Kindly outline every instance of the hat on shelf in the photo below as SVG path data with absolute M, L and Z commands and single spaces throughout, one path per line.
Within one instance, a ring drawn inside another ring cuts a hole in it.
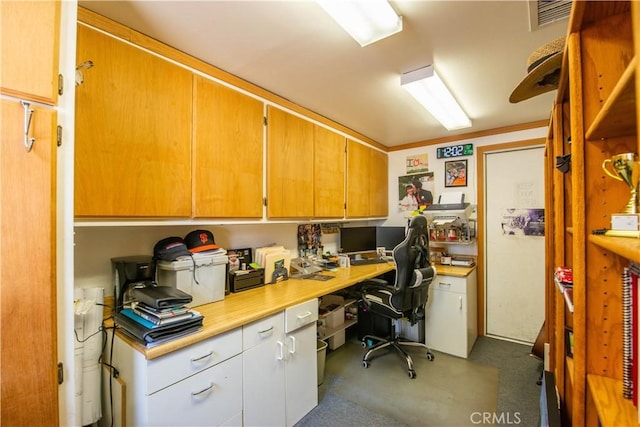
M 565 37 L 563 36 L 549 42 L 534 51 L 529 57 L 527 63 L 527 74 L 514 90 L 510 96 L 509 101 L 515 103 L 531 98 L 558 88 L 564 48 L 565 42 Z
M 167 261 L 174 261 L 183 256 L 191 256 L 191 255 L 183 239 L 179 237 L 167 237 L 157 242 L 154 247 L 154 258 L 158 260 Z
M 197 253 L 207 251 L 219 249 L 219 246 L 215 244 L 214 236 L 212 232 L 207 230 L 195 230 L 185 235 L 185 241 L 189 251 L 193 253 Z

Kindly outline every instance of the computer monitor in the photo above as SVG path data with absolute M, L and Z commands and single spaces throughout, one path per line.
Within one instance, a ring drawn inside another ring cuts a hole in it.
M 392 250 L 400 243 L 405 239 L 405 227 L 401 226 L 380 226 L 376 228 L 376 247 L 384 247 L 388 251 Z
M 344 227 L 340 229 L 340 249 L 342 253 L 351 253 L 372 251 L 376 250 L 376 226 L 364 226 L 362 227 Z
M 384 247 L 389 251 L 405 239 L 405 228 L 401 226 L 390 226 L 386 227 L 378 226 L 362 226 L 360 227 L 347 227 L 341 228 L 340 235 L 340 244 L 341 252 L 346 253 L 350 253 L 374 251 L 379 247 Z

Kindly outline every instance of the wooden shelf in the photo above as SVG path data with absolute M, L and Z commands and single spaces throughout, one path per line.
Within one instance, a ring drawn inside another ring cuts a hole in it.
M 596 235 L 589 235 L 587 240 L 597 246 L 601 247 L 630 260 L 640 263 L 640 239 L 631 237 L 619 237 Z
M 639 426 L 638 419 L 638 412 L 631 400 L 622 398 L 622 381 L 598 375 L 588 375 L 587 380 L 592 399 L 595 405 L 601 427 Z
M 610 138 L 635 135 L 637 131 L 636 128 L 636 110 L 635 71 L 637 59 L 635 56 L 629 64 L 609 97 L 604 103 L 601 109 L 586 134 L 587 140 Z

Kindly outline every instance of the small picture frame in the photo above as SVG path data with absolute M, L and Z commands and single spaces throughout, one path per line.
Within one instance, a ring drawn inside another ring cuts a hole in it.
M 468 160 L 465 159 L 463 160 L 445 161 L 445 177 L 444 175 L 445 183 L 445 187 L 467 187 L 467 170 Z

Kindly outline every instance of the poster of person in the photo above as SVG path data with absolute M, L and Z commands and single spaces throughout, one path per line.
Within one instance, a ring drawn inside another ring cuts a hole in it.
M 534 208 L 508 208 L 503 211 L 501 224 L 503 235 L 530 236 L 544 236 L 545 231 L 544 216 L 544 209 Z
M 433 204 L 434 196 L 434 176 L 433 172 L 428 172 L 424 173 L 401 176 L 398 178 L 399 198 L 399 212 L 413 211 Z

